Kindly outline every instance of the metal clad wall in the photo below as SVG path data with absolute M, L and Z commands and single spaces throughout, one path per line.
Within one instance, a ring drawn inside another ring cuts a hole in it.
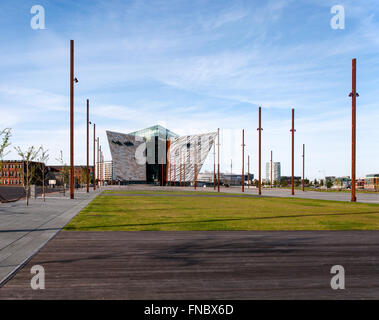
M 170 166 L 169 164 L 168 178 L 172 181 L 181 181 L 180 173 L 183 171 L 183 181 L 188 182 L 194 181 L 194 172 L 195 162 L 197 165 L 197 174 L 201 171 L 202 166 L 208 155 L 208 154 L 212 147 L 218 133 L 214 132 L 211 133 L 173 138 L 170 139 L 170 145 L 168 157 Z
M 123 181 L 146 181 L 146 163 L 137 162 L 136 156 L 137 152 L 143 150 L 141 145 L 145 143 L 143 139 L 133 135 L 129 135 L 115 132 L 107 131 L 107 136 L 113 162 L 115 177 L 116 175 L 116 179 Z

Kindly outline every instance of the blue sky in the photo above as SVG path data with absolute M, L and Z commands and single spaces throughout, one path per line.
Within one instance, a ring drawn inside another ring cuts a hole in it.
M 61 148 L 68 163 L 69 138 L 69 39 L 75 39 L 75 69 L 79 82 L 75 87 L 76 164 L 85 164 L 85 102 L 88 97 L 91 102 L 91 118 L 96 124 L 106 159 L 111 159 L 104 130 L 129 132 L 159 123 L 179 134 L 206 132 L 222 129 L 222 170 L 229 170 L 230 158 L 236 171 L 241 170 L 241 129 L 245 128 L 246 154 L 251 155 L 251 172 L 257 172 L 257 106 L 262 105 L 263 143 L 263 163 L 269 160 L 270 150 L 274 151 L 274 160 L 282 162 L 282 175 L 290 175 L 290 141 L 291 107 L 296 109 L 296 175 L 300 175 L 302 143 L 306 144 L 307 176 L 313 178 L 328 175 L 350 175 L 351 99 L 347 96 L 351 90 L 351 58 L 357 58 L 358 103 L 357 160 L 358 176 L 379 172 L 378 120 L 379 46 L 378 6 L 374 0 L 350 1 L 292 1 L 288 0 L 266 1 L 181 0 L 133 1 L 58 0 L 54 1 L 2 1 L 0 5 L 0 71 L 0 128 L 12 127 L 12 146 L 42 145 L 50 151 L 50 163 L 55 163 Z M 33 30 L 30 26 L 30 8 L 37 3 L 45 8 L 46 30 Z M 345 30 L 335 30 L 330 27 L 331 7 L 337 3 L 345 7 Z M 6 158 L 18 158 L 13 150 Z

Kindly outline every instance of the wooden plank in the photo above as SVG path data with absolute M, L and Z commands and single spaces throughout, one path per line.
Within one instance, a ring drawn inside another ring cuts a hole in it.
M 379 299 L 379 231 L 282 231 L 162 232 L 74 232 L 62 231 L 58 236 L 44 247 L 31 261 L 0 289 L 0 299 L 356 299 L 360 298 Z M 336 264 L 343 265 L 346 273 L 346 290 L 334 290 L 330 289 L 331 267 Z M 43 265 L 46 273 L 46 290 L 31 290 L 30 281 L 33 276 L 30 272 L 31 267 L 36 264 Z

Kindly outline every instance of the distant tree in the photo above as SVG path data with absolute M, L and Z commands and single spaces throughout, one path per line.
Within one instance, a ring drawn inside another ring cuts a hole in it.
M 333 183 L 329 178 L 326 183 L 326 185 L 328 189 L 332 187 L 333 185 Z
M 4 164 L 3 161 L 3 157 L 9 152 L 6 152 L 6 147 L 7 149 L 10 145 L 11 129 L 7 128 L 0 131 L 0 174 Z
M 315 178 L 313 183 L 315 187 L 316 186 L 318 185 L 318 182 L 316 178 Z
M 0 170 L 2 169 L 3 165 L 3 160 L 4 156 L 8 154 L 10 152 L 6 152 L 6 150 L 10 145 L 11 129 L 7 128 L 0 131 Z
M 338 178 L 335 179 L 333 184 L 337 187 L 339 188 L 337 189 L 341 189 L 342 187 L 342 179 Z
M 320 186 L 324 186 L 324 182 L 321 178 L 320 182 Z
M 43 200 L 45 203 L 45 178 L 46 164 L 44 164 L 48 161 L 49 157 L 48 150 L 44 150 L 42 146 L 41 147 L 40 156 L 38 160 L 40 163 L 41 170 L 42 174 L 42 186 Z
M 69 168 L 64 161 L 63 156 L 63 152 L 61 149 L 59 158 L 55 159 L 61 164 L 62 168 L 61 173 L 61 182 L 63 185 L 63 193 L 65 197 L 65 191 L 66 185 L 69 181 L 70 170 Z
M 15 149 L 22 160 L 24 164 L 24 168 L 18 169 L 24 171 L 22 172 L 23 180 L 23 184 L 26 194 L 26 204 L 28 207 L 29 203 L 29 199 L 30 195 L 29 193 L 31 184 L 36 177 L 36 171 L 37 167 L 32 163 L 37 160 L 42 147 L 41 147 L 37 149 L 33 146 L 31 146 L 25 151 L 24 151 L 19 147 L 15 147 Z
M 87 180 L 87 167 L 81 167 L 80 170 L 80 182 L 82 186 L 86 184 Z

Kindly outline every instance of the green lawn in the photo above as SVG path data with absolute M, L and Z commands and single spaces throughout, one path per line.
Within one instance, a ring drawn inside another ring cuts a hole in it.
M 262 198 L 245 196 L 241 197 L 223 197 L 221 193 L 218 197 L 165 196 L 165 192 L 159 192 L 160 196 L 99 196 L 95 199 L 85 208 L 66 226 L 64 230 L 84 230 L 93 231 L 120 230 L 125 231 L 162 230 L 379 230 L 379 205 L 332 201 L 289 198 Z M 151 193 L 153 192 L 134 191 L 129 193 Z M 170 194 L 181 194 L 181 192 L 170 192 Z M 127 193 L 116 191 L 112 193 Z M 185 192 L 184 194 L 191 194 L 191 192 Z M 205 195 L 206 193 L 195 193 Z

